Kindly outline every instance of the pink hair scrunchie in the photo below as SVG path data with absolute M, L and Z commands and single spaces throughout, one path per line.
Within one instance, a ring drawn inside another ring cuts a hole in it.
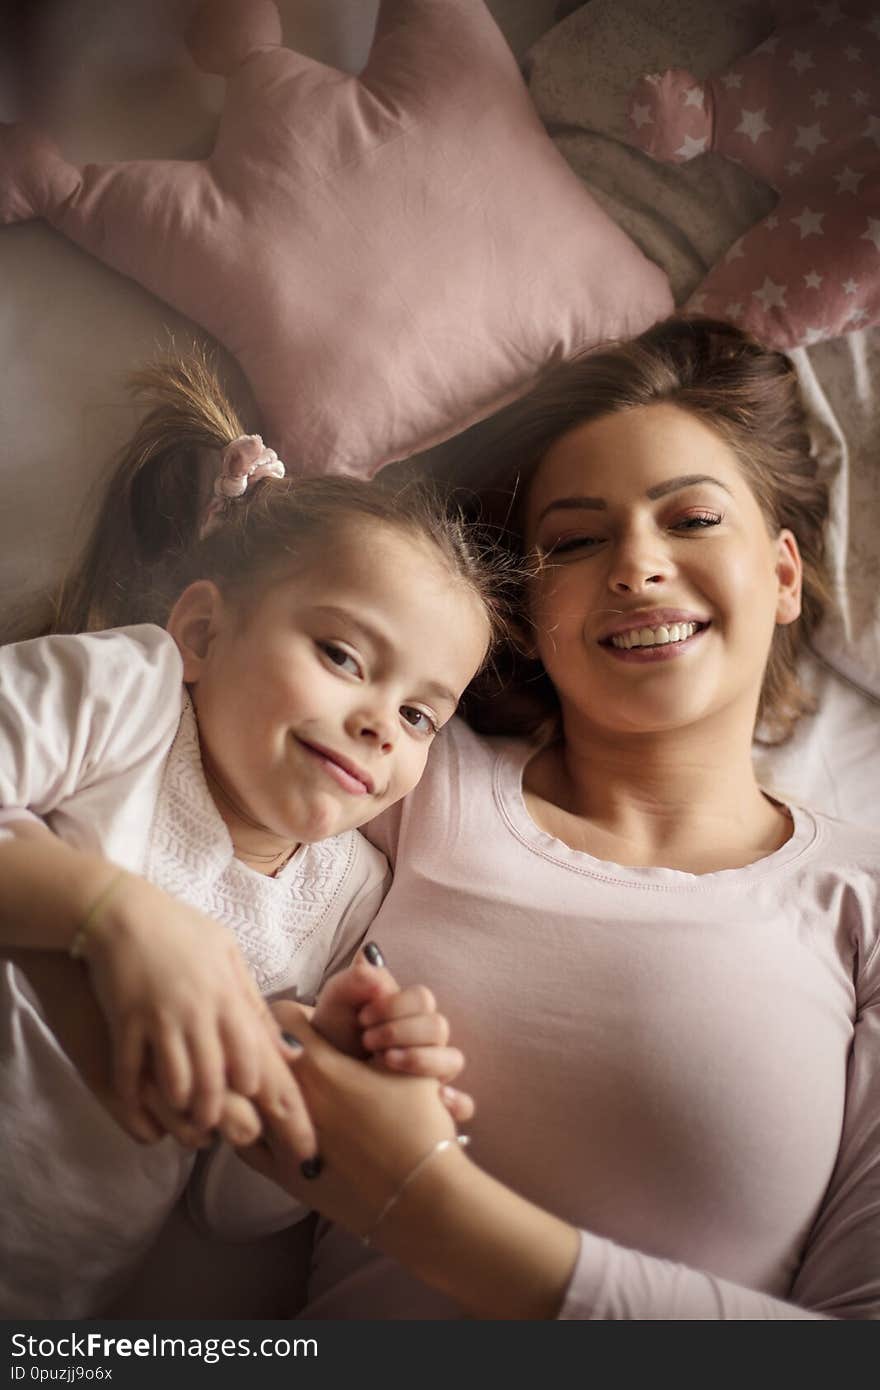
M 199 535 L 203 537 L 215 530 L 222 518 L 226 502 L 242 497 L 250 484 L 265 478 L 281 478 L 285 476 L 285 467 L 273 449 L 266 447 L 260 435 L 242 435 L 228 444 L 222 451 L 220 459 L 220 472 L 214 483 L 213 494 Z

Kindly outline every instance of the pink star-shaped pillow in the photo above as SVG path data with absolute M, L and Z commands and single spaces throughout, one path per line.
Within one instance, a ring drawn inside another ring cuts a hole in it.
M 808 7 L 798 0 L 775 4 L 778 27 L 764 42 L 724 72 L 703 83 L 681 68 L 642 78 L 633 91 L 629 111 L 634 143 L 661 160 L 683 162 L 711 149 L 743 165 L 780 193 L 771 213 L 735 242 L 698 288 L 687 307 L 732 319 L 776 347 L 789 348 L 841 335 L 880 322 L 880 9 L 864 0 L 823 0 Z
M 213 152 L 204 162 L 144 161 L 74 168 L 53 145 L 25 126 L 0 128 L 0 222 L 42 216 L 54 227 L 203 326 L 238 358 L 261 409 L 263 432 L 293 469 L 366 474 L 447 438 L 525 391 L 547 366 L 605 339 L 638 332 L 673 307 L 666 277 L 604 213 L 558 154 L 535 112 L 513 56 L 481 0 L 383 0 L 368 65 L 356 78 L 282 47 L 278 12 L 271 0 L 216 0 L 199 10 L 188 41 L 199 66 L 228 76 L 225 107 Z

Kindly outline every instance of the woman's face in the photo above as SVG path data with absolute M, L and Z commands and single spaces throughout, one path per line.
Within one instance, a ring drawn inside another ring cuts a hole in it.
M 734 453 L 712 428 L 676 405 L 660 403 L 608 415 L 574 428 L 554 443 L 538 468 L 527 497 L 525 540 L 545 558 L 544 569 L 533 585 L 530 604 L 539 655 L 560 696 L 569 730 L 572 717 L 607 731 L 645 733 L 685 727 L 707 719 L 732 716 L 751 733 L 774 625 L 793 621 L 799 614 L 801 565 L 795 538 L 786 530 L 773 538 Z

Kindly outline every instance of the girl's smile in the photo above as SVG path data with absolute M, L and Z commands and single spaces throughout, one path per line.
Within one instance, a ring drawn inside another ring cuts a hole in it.
M 344 757 L 327 748 L 322 747 L 291 735 L 300 747 L 313 756 L 324 767 L 328 774 L 346 791 L 356 796 L 371 795 L 374 790 L 374 779 L 350 759 Z

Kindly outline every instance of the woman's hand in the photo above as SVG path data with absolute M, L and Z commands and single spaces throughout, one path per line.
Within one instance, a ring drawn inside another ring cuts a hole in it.
M 465 1059 L 460 1050 L 449 1046 L 449 1023 L 439 1012 L 432 992 L 422 985 L 401 989 L 385 964 L 375 943 L 368 943 L 351 966 L 332 977 L 322 989 L 310 1021 L 315 1031 L 349 1056 L 368 1059 L 387 1069 L 435 1079 L 448 1084 L 464 1069 Z M 473 1097 L 445 1083 L 441 1090 L 441 1098 L 458 1124 L 470 1120 L 475 1112 Z
M 141 1097 L 143 1081 L 153 1078 L 164 1105 L 165 1128 L 177 1133 L 167 1118 L 178 1114 L 183 1122 L 179 1133 L 205 1133 L 221 1123 L 228 1091 L 257 1099 L 261 1110 L 275 1114 L 303 1159 L 315 1152 L 314 1132 L 295 1080 L 283 1060 L 279 1031 L 229 930 L 136 876 L 125 874 L 84 939 L 83 951 L 94 991 L 107 1021 L 112 1043 L 114 1086 L 122 1105 L 121 1122 L 136 1138 L 150 1138 Z
M 360 1235 L 371 1229 L 380 1211 L 426 1152 L 442 1139 L 455 1136 L 455 1126 L 440 1097 L 437 1080 L 389 1074 L 345 1056 L 316 1034 L 297 1005 L 275 1004 L 275 1013 L 287 1033 L 305 1043 L 304 1050 L 293 1053 L 295 1071 L 319 1135 L 323 1163 L 318 1179 L 304 1180 L 298 1160 L 271 1116 L 264 1116 L 262 1140 L 251 1148 L 241 1150 L 241 1156 L 260 1173 L 279 1184 L 299 1200 L 308 1203 Z

